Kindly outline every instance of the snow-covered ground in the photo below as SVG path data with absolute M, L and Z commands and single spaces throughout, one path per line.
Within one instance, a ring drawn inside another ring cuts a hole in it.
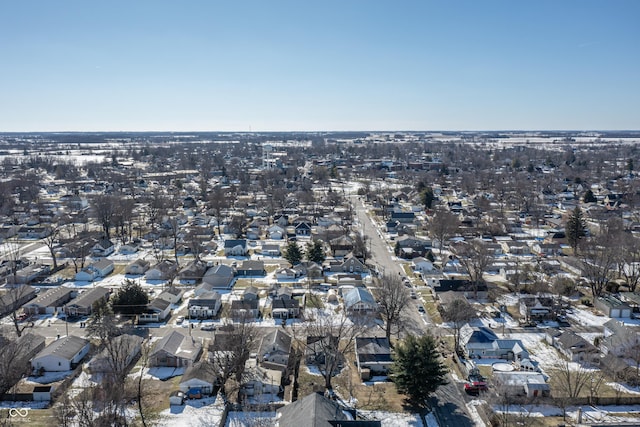
M 157 425 L 160 427 L 202 427 L 215 425 L 219 425 L 224 409 L 224 405 L 221 398 L 216 397 L 207 398 L 192 400 L 187 400 L 184 405 L 177 406 L 173 405 L 160 413 L 160 420 Z
M 567 316 L 581 325 L 586 326 L 602 326 L 611 319 L 607 316 L 601 315 L 596 315 L 584 309 L 574 307 L 567 312 Z
M 567 419 L 576 422 L 581 411 L 583 423 L 629 423 L 629 425 L 637 425 L 640 421 L 640 407 L 636 406 L 583 406 L 579 407 L 571 407 L 567 408 Z M 514 415 L 520 414 L 526 417 L 558 417 L 562 416 L 562 410 L 558 407 L 543 405 L 514 405 L 507 408 L 501 406 L 497 406 L 493 408 L 495 412 L 502 413 L 507 412 Z M 626 414 L 638 414 L 638 416 L 630 416 Z

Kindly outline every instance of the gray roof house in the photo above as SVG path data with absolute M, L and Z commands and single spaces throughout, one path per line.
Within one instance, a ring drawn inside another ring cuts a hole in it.
M 80 294 L 75 298 L 64 306 L 64 312 L 70 316 L 89 316 L 92 312 L 94 303 L 102 299 L 107 300 L 110 294 L 110 289 L 103 287 L 96 287 L 91 289 L 87 290 Z
M 164 336 L 156 345 L 150 355 L 149 362 L 150 366 L 155 367 L 184 367 L 192 365 L 200 355 L 202 348 L 200 343 L 176 330 Z
M 385 337 L 356 337 L 355 343 L 356 363 L 361 376 L 363 380 L 368 380 L 370 375 L 386 375 L 392 363 L 390 341 Z
M 53 314 L 57 309 L 62 307 L 63 305 L 71 300 L 74 289 L 68 287 L 60 286 L 40 293 L 36 298 L 23 306 L 23 310 L 29 315 L 46 314 Z
M 233 284 L 235 273 L 233 268 L 223 264 L 219 264 L 208 269 L 202 279 L 202 284 L 195 289 L 196 296 L 199 292 L 208 291 L 215 289 L 229 289 Z
M 343 298 L 345 307 L 347 314 L 351 315 L 355 314 L 372 313 L 378 308 L 374 298 L 370 292 L 364 288 L 355 287 L 351 289 L 344 294 Z
M 317 393 L 312 393 L 297 401 L 287 405 L 277 410 L 278 416 L 278 426 L 315 427 L 334 427 L 338 426 L 345 427 L 380 427 L 382 422 L 373 420 L 355 420 L 337 403 Z
M 55 341 L 43 349 L 32 359 L 31 364 L 34 371 L 60 372 L 74 369 L 81 361 L 88 352 L 90 348 L 90 341 L 76 336 L 66 336 Z

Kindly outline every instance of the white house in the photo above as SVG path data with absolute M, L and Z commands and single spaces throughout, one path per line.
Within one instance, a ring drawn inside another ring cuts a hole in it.
M 273 225 L 267 229 L 268 238 L 272 240 L 281 240 L 285 236 L 286 232 L 284 228 L 276 224 Z
M 427 259 L 423 257 L 419 257 L 412 259 L 412 264 L 414 271 L 420 272 L 421 273 L 425 273 L 433 271 L 434 269 L 433 263 Z
M 149 261 L 142 259 L 137 259 L 125 267 L 125 274 L 134 275 L 141 275 L 145 273 L 149 269 L 150 265 Z
M 212 365 L 205 361 L 201 361 L 193 364 L 186 369 L 179 384 L 179 389 L 188 395 L 190 391 L 196 391 L 200 394 L 211 395 L 213 392 L 216 380 L 216 375 L 215 370 Z
M 31 361 L 31 365 L 34 371 L 60 372 L 74 369 L 89 351 L 91 343 L 87 340 L 76 336 L 66 336 L 55 341 L 38 353 Z
M 102 259 L 98 261 L 91 264 L 80 271 L 75 275 L 75 279 L 79 281 L 93 281 L 100 278 L 104 277 L 111 273 L 114 269 L 114 264 L 112 260 L 106 259 Z

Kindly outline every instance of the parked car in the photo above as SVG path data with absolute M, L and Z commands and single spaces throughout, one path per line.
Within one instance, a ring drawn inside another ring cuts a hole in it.
M 488 389 L 486 382 L 476 381 L 473 382 L 465 383 L 464 388 L 466 393 L 470 395 L 479 396 L 480 392 L 487 391 Z
M 176 324 L 179 325 L 183 323 L 185 319 L 185 317 L 183 316 L 178 316 L 176 319 Z
M 425 311 L 424 307 L 420 305 L 419 307 L 418 305 L 418 311 L 421 313 L 425 313 Z
M 212 323 L 203 323 L 200 328 L 203 331 L 214 331 L 215 329 L 215 325 Z

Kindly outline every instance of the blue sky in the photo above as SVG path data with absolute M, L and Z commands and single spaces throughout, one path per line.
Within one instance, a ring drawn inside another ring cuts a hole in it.
M 323 0 L 189 1 L 73 1 L 0 1 L 0 131 L 76 131 L 213 130 L 225 131 L 294 130 L 466 130 L 505 129 L 640 129 L 640 0 L 424 1 Z

